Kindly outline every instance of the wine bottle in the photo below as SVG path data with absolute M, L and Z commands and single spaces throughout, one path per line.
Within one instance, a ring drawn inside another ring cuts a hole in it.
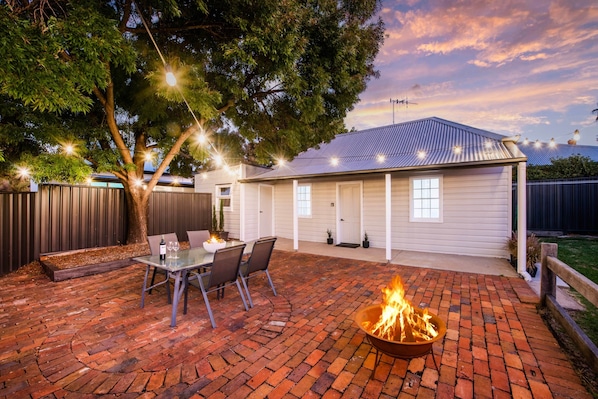
M 162 234 L 161 239 L 159 246 L 159 256 L 161 261 L 165 260 L 166 258 L 166 243 L 164 239 L 164 234 L 163 236 Z

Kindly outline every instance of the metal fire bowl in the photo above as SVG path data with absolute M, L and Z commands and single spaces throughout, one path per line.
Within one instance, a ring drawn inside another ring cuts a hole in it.
M 372 334 L 363 327 L 363 322 L 368 321 L 374 323 L 378 321 L 382 312 L 382 304 L 376 304 L 358 310 L 356 315 L 355 320 L 358 325 L 366 334 L 371 344 L 378 350 L 390 356 L 397 358 L 409 359 L 424 356 L 431 352 L 433 343 L 443 338 L 446 333 L 446 325 L 443 320 L 434 314 L 428 312 L 429 315 L 432 316 L 430 320 L 438 332 L 437 336 L 431 340 L 418 342 L 403 342 L 388 340 Z M 423 314 L 423 310 L 419 308 L 414 308 L 415 312 L 419 314 Z

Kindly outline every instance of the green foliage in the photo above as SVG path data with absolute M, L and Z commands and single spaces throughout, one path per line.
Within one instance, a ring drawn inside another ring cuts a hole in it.
M 219 231 L 224 231 L 224 210 L 223 212 L 224 203 L 221 199 L 220 201 L 219 210 Z
M 122 0 L 54 0 L 50 2 L 0 2 L 0 98 L 9 100 L 0 107 L 0 150 L 11 163 L 22 161 L 26 153 L 8 156 L 7 149 L 11 142 L 25 143 L 29 139 L 41 153 L 53 154 L 67 137 L 84 141 L 86 152 L 79 157 L 48 159 L 48 164 L 33 173 L 42 181 L 64 178 L 66 182 L 82 178 L 85 171 L 110 172 L 116 175 L 130 194 L 136 191 L 135 181 L 142 177 L 146 154 L 152 150 L 157 173 L 147 188 L 149 193 L 164 171 L 187 176 L 201 169 L 213 167 L 210 156 L 215 150 L 231 162 L 243 160 L 269 165 L 277 157 L 291 158 L 301 151 L 329 140 L 345 129 L 343 121 L 370 79 L 377 76 L 373 63 L 383 39 L 383 22 L 373 17 L 381 5 L 381 0 L 304 2 L 299 0 L 249 2 L 242 0 L 158 0 L 150 2 Z M 173 88 L 164 83 L 165 62 L 177 76 L 177 85 Z M 211 147 L 201 147 L 193 138 L 198 131 L 210 137 Z M 136 202 L 147 201 L 148 196 L 138 193 L 126 197 Z M 138 229 L 134 224 L 129 230 L 129 237 Z M 141 19 L 147 22 L 151 35 L 147 33 Z
M 588 157 L 577 154 L 566 158 L 551 158 L 551 165 L 527 166 L 527 180 L 539 180 L 562 179 L 586 177 L 593 177 L 598 176 L 598 162 L 592 160 Z
M 216 210 L 216 206 L 214 205 L 213 204 L 212 217 L 212 232 L 216 232 L 219 231 L 218 227 Z

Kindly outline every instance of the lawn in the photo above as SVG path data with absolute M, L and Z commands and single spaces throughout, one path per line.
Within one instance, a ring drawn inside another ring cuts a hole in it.
M 544 238 L 540 240 L 544 242 L 558 243 L 558 258 L 594 282 L 598 284 L 598 238 L 570 237 L 565 238 Z M 586 312 L 575 312 L 571 315 L 593 342 L 598 346 L 598 309 L 581 297 L 582 302 L 586 308 Z

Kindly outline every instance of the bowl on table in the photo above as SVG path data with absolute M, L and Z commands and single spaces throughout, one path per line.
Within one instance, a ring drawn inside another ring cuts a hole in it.
M 219 249 L 223 249 L 226 245 L 226 241 L 217 241 L 209 240 L 203 242 L 203 248 L 207 251 L 211 253 L 213 253 Z

